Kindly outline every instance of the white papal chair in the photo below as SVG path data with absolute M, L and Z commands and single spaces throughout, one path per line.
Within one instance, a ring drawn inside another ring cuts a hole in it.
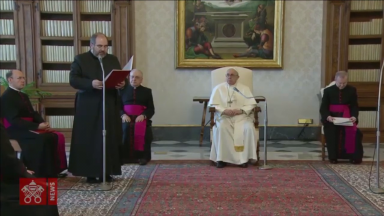
M 324 127 L 322 124 L 321 129 L 321 145 L 322 159 L 324 162 L 325 158 L 325 154 L 326 142 L 324 134 Z M 324 94 L 324 90 L 327 88 L 332 86 L 336 84 L 335 81 L 332 81 L 329 85 L 325 87 L 320 90 L 321 98 L 321 100 Z
M 219 68 L 212 71 L 211 74 L 211 89 L 213 90 L 214 87 L 221 83 L 225 82 L 227 70 L 231 68 L 235 69 L 239 74 L 239 77 L 238 82 L 242 83 L 250 88 L 251 92 L 253 92 L 253 75 L 252 70 L 246 68 L 238 67 L 222 67 L 224 68 Z M 211 122 L 210 126 L 211 144 L 212 142 L 213 132 L 213 128 L 215 124 L 214 114 L 215 112 L 215 108 L 213 107 L 209 107 L 210 117 L 210 122 Z M 259 134 L 259 126 L 258 113 L 261 112 L 261 111 L 260 107 L 256 106 L 254 110 L 254 118 L 255 116 L 254 122 L 256 133 Z M 257 159 L 258 162 L 260 160 L 259 155 L 259 139 L 256 144 L 257 145 L 256 149 Z

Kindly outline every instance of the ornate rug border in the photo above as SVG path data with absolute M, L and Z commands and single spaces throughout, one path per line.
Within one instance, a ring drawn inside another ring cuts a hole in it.
M 129 185 L 127 190 L 123 194 L 122 192 L 120 199 L 116 203 L 113 208 L 109 215 L 133 215 L 138 209 L 142 198 L 149 187 L 153 177 L 159 165 L 155 164 L 149 164 L 145 166 L 139 166 L 134 175 L 130 185 Z
M 347 182 L 335 171 L 330 167 L 325 164 L 310 163 L 309 164 L 322 179 L 329 186 L 348 203 L 355 212 L 363 216 L 368 215 L 383 215 L 383 212 L 379 209 L 370 201 L 366 198 Z

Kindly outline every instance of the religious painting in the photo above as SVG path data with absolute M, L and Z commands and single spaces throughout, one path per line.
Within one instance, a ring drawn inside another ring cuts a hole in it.
M 213 68 L 229 66 L 238 66 L 250 68 L 282 68 L 283 24 L 284 1 L 280 0 L 183 0 L 177 1 L 176 26 L 177 37 L 176 54 L 176 68 Z

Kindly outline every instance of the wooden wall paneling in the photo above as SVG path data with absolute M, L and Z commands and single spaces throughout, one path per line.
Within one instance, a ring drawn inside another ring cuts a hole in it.
M 347 45 L 345 41 L 348 34 L 345 23 L 349 20 L 347 10 L 347 5 L 345 1 L 327 1 L 323 4 L 326 4 L 325 11 L 326 16 L 324 20 L 325 30 L 325 38 L 324 42 L 325 44 L 324 67 L 324 75 L 325 77 L 323 86 L 327 85 L 334 80 L 334 74 L 338 71 L 347 69 L 346 61 L 348 57 L 346 54 Z
M 34 31 L 36 27 L 34 21 L 35 11 L 36 9 L 33 1 L 15 1 L 16 11 L 17 17 L 16 15 L 17 25 L 17 37 L 18 51 L 19 65 L 18 69 L 19 69 L 25 73 L 27 83 L 34 82 L 35 80 L 35 63 L 34 59 L 36 52 L 35 47 L 36 49 L 34 38 Z
M 73 22 L 74 26 L 73 28 L 74 46 L 75 56 L 81 53 L 81 46 L 80 39 L 81 35 L 81 31 L 80 8 L 80 1 L 74 1 L 73 4 Z
M 129 61 L 133 54 L 133 42 L 132 44 L 133 37 L 133 20 L 132 13 L 133 9 L 130 1 L 115 1 L 113 7 L 113 16 L 112 18 L 113 22 L 114 44 L 118 44 L 118 46 L 114 46 L 114 53 L 119 60 L 122 67 Z

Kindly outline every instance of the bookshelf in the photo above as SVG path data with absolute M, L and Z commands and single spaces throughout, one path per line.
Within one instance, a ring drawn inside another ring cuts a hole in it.
M 16 15 L 14 12 L 14 2 L 11 0 L 4 0 L 0 2 L 0 60 L 0 76 L 5 77 L 5 73 L 10 69 L 13 69 L 19 67 L 18 57 L 17 43 L 15 33 L 15 23 L 16 25 L 15 19 Z
M 384 12 L 384 1 L 359 1 L 355 0 L 341 1 L 331 0 L 324 3 L 324 37 L 323 49 L 322 86 L 325 86 L 334 80 L 334 76 L 337 71 L 344 70 L 348 72 L 349 76 L 349 83 L 357 88 L 359 107 L 360 112 L 359 117 L 360 122 L 358 126 L 364 135 L 363 142 L 376 142 L 376 120 L 380 70 L 383 63 L 384 49 L 384 28 L 383 24 Z M 381 116 L 381 141 L 384 142 L 384 116 L 383 118 L 384 111 L 382 103 Z M 384 97 L 384 90 L 381 95 Z
M 70 138 L 74 112 L 74 102 L 76 91 L 69 84 L 69 78 L 70 66 L 74 58 L 78 54 L 90 51 L 90 38 L 93 33 L 101 32 L 107 35 L 109 43 L 108 53 L 116 55 L 123 66 L 133 54 L 132 37 L 133 30 L 132 19 L 133 12 L 131 1 L 111 0 L 100 1 L 96 0 L 79 1 L 69 0 L 38 0 L 24 1 L 2 0 L 0 4 L 0 19 L 2 28 L 0 30 L 0 50 L 16 50 L 4 52 L 8 55 L 0 55 L 0 74 L 4 75 L 7 69 L 19 69 L 25 72 L 27 83 L 34 82 L 39 89 L 50 92 L 53 96 L 40 100 L 38 109 L 46 120 L 50 121 L 54 128 L 65 134 L 66 138 Z M 6 26 L 15 26 L 13 29 Z

